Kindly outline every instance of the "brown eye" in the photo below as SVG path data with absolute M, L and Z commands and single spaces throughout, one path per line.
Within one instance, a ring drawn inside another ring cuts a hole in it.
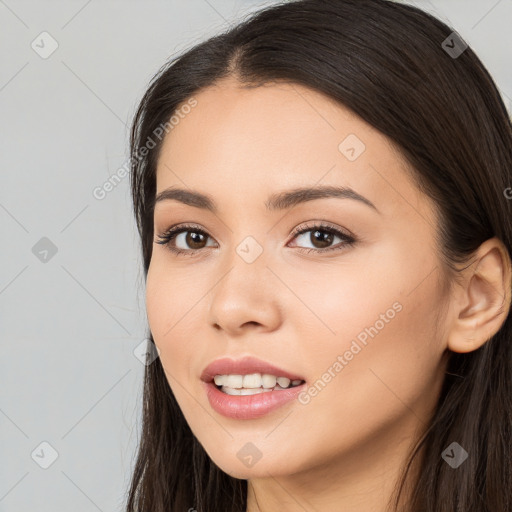
M 185 237 L 185 242 L 188 247 L 192 249 L 198 249 L 203 248 L 206 238 L 203 234 L 198 232 L 188 231 Z
M 335 235 L 321 230 L 311 231 L 310 239 L 313 245 L 317 248 L 322 249 L 327 247 L 331 244 L 333 240 Z
M 313 247 L 298 247 L 300 251 L 321 253 L 333 250 L 340 250 L 348 246 L 354 245 L 356 241 L 355 237 L 329 225 L 321 224 L 315 224 L 311 225 L 307 225 L 295 233 L 294 239 L 298 239 L 302 238 Z M 213 246 L 208 244 L 208 239 L 212 240 L 210 236 L 203 230 L 193 225 L 181 225 L 169 229 L 164 233 L 158 236 L 159 240 L 154 242 L 166 246 L 170 251 L 176 254 L 193 256 L 203 249 Z M 336 239 L 341 239 L 336 245 L 332 246 Z M 309 232 L 309 236 L 305 235 Z
M 182 254 L 191 254 L 208 246 L 206 244 L 210 237 L 206 232 L 193 226 L 182 226 L 174 227 L 170 229 L 158 237 L 161 240 L 154 242 L 159 244 L 164 245 L 170 250 L 175 253 Z
M 310 244 L 311 244 L 311 247 L 300 247 L 301 250 L 308 252 L 312 251 L 320 253 L 343 248 L 345 246 L 349 246 L 354 244 L 356 240 L 353 236 L 345 233 L 331 226 L 323 224 L 315 224 L 311 225 L 307 225 L 295 233 L 294 240 L 298 239 Z M 340 242 L 334 246 L 331 246 L 336 239 L 340 239 Z

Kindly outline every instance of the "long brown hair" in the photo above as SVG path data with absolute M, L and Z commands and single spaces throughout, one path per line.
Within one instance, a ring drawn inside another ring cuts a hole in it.
M 254 13 L 241 23 L 199 44 L 166 63 L 153 78 L 135 114 L 131 132 L 131 186 L 134 211 L 141 242 L 145 277 L 150 263 L 153 243 L 153 202 L 156 191 L 156 164 L 162 137 L 156 136 L 181 106 L 201 90 L 224 77 L 235 76 L 243 86 L 255 86 L 278 80 L 304 85 L 325 94 L 351 110 L 388 137 L 413 170 L 417 186 L 435 202 L 440 214 L 438 237 L 440 251 L 451 278 L 457 279 L 456 264 L 467 262 L 482 242 L 496 235 L 512 254 L 512 236 L 510 188 L 512 184 L 512 128 L 510 118 L 491 76 L 473 51 L 443 22 L 413 6 L 382 0 L 301 0 L 283 2 Z M 512 328 L 510 313 L 499 331 L 479 349 L 469 353 L 452 353 L 435 415 L 416 447 L 426 449 L 408 507 L 415 512 L 511 512 L 512 506 Z M 193 510 L 199 512 L 246 512 L 247 481 L 231 477 L 214 464 L 191 431 L 168 384 L 159 357 L 145 369 L 141 436 L 127 501 L 126 512 L 161 512 Z M 455 440 L 471 455 L 456 471 L 441 458 L 442 451 Z

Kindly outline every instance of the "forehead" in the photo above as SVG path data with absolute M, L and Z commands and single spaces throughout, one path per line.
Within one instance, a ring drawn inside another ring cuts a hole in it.
M 426 197 L 416 188 L 405 169 L 405 165 L 389 139 L 345 107 L 322 93 L 297 84 L 275 83 L 246 89 L 232 79 L 226 79 L 193 95 L 197 104 L 181 117 L 164 139 L 157 167 L 157 193 L 171 186 L 188 187 L 219 197 L 221 202 L 235 196 L 244 198 L 245 205 L 255 196 L 260 197 L 262 202 L 274 191 L 317 184 L 351 187 L 369 199 L 382 211 L 398 213 L 405 210 L 425 208 Z

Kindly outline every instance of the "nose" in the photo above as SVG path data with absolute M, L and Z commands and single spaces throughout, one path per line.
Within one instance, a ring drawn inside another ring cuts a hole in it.
M 272 331 L 278 328 L 282 321 L 282 313 L 279 302 L 279 291 L 274 274 L 268 268 L 263 254 L 252 263 L 248 263 L 236 254 L 234 258 L 230 259 L 228 270 L 224 273 L 217 285 L 212 288 L 210 300 L 210 323 L 215 329 L 224 331 L 233 336 L 241 335 L 249 329 L 255 329 L 259 331 Z

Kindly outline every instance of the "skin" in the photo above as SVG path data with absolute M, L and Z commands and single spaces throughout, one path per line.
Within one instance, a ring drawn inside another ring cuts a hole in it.
M 146 304 L 149 324 L 170 386 L 193 433 L 216 464 L 229 475 L 249 481 L 247 512 L 288 511 L 384 511 L 409 450 L 428 424 L 439 395 L 450 350 L 464 353 L 478 348 L 501 327 L 510 306 L 510 260 L 499 239 L 486 240 L 462 275 L 461 285 L 449 284 L 434 238 L 438 221 L 433 203 L 416 188 L 402 161 L 386 137 L 342 106 L 305 86 L 279 83 L 243 90 L 232 77 L 196 94 L 197 105 L 165 137 L 157 168 L 157 194 L 170 186 L 191 189 L 210 195 L 219 207 L 217 214 L 170 199 L 156 204 L 154 218 L 155 240 L 170 227 L 182 223 L 194 223 L 209 235 L 192 247 L 183 233 L 173 242 L 196 255 L 174 255 L 165 245 L 155 244 L 147 278 Z M 217 414 L 210 406 L 199 378 L 204 367 L 216 358 L 253 355 L 303 376 L 308 384 L 316 383 L 363 331 L 376 323 L 396 302 L 402 307 L 350 361 L 306 405 L 294 401 L 256 420 L 234 420 Z M 354 199 L 327 198 L 312 200 L 283 211 L 268 212 L 263 206 L 271 194 L 297 187 L 318 185 L 349 186 L 376 205 L 377 211 Z M 337 236 L 328 245 L 315 244 L 314 229 L 294 237 L 291 230 L 319 220 L 353 234 L 357 241 L 349 247 Z M 250 265 L 237 254 L 236 247 L 249 235 L 264 249 Z M 337 147 L 351 133 L 365 143 L 365 150 L 352 162 Z M 261 452 L 261 458 L 249 468 L 236 455 L 249 441 Z M 317 248 L 319 252 L 301 253 L 301 248 Z

